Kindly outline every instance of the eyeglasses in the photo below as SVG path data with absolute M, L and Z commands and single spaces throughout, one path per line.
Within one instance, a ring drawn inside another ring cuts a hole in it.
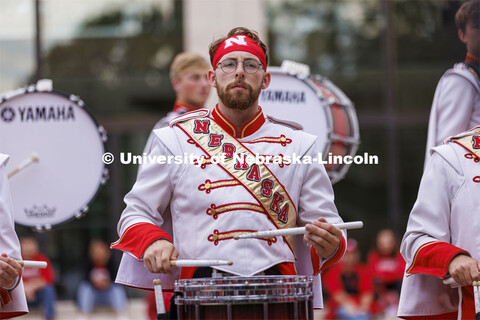
M 263 69 L 263 65 L 259 62 L 253 59 L 247 59 L 243 61 L 239 61 L 232 59 L 226 59 L 223 61 L 218 63 L 217 66 L 220 65 L 220 67 L 224 73 L 230 74 L 234 72 L 237 68 L 238 63 L 242 62 L 243 64 L 243 69 L 244 69 L 246 73 L 252 74 L 256 73 L 259 69 L 261 66 Z

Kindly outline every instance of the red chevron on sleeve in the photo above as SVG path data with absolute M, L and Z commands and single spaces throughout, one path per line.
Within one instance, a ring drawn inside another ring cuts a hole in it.
M 141 259 L 144 253 L 148 246 L 156 240 L 160 239 L 164 239 L 172 242 L 170 235 L 166 232 L 162 230 L 157 226 L 153 224 L 149 223 L 137 223 L 127 228 L 119 240 L 111 244 L 111 248 L 131 253 L 133 255 L 138 259 Z
M 434 241 L 423 244 L 417 251 L 411 264 L 406 272 L 409 274 L 427 274 L 442 278 L 446 276 L 448 272 L 448 267 L 452 259 L 459 254 L 465 254 L 469 256 L 471 255 L 466 251 L 448 243 L 439 241 Z

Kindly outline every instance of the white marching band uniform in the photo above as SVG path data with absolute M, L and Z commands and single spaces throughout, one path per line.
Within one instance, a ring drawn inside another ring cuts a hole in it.
M 431 157 L 425 169 L 420 186 L 417 200 L 410 215 L 406 232 L 401 245 L 401 252 L 407 263 L 406 274 L 402 287 L 398 315 L 405 318 L 422 317 L 437 315 L 437 319 L 456 319 L 458 310 L 458 319 L 462 319 L 462 309 L 459 305 L 467 287 L 459 289 L 444 285 L 442 281 L 447 275 L 449 263 L 456 254 L 463 253 L 468 254 L 476 260 L 480 260 L 480 239 L 479 235 L 480 225 L 479 211 L 480 205 L 480 139 L 480 126 L 447 140 L 444 145 L 431 149 Z M 468 298 L 464 298 L 464 307 Z M 468 305 L 473 309 L 473 303 Z
M 476 75 L 470 70 L 465 63 L 461 62 L 454 65 L 454 67 L 446 71 L 442 77 L 438 82 L 433 101 L 429 119 L 425 161 L 425 166 L 430 156 L 430 149 L 441 144 L 445 139 L 458 133 L 463 132 L 480 124 L 480 81 Z
M 158 278 L 158 274 L 150 274 L 144 266 L 141 258 L 145 249 L 155 238 L 164 237 L 157 230 L 167 231 L 173 226 L 172 242 L 179 252 L 179 259 L 233 260 L 232 266 L 217 266 L 213 268 L 236 275 L 251 276 L 282 263 L 293 264 L 298 275 L 317 275 L 326 266 L 338 261 L 345 251 L 346 235 L 344 231 L 340 247 L 328 260 L 317 257 L 315 251 L 304 243 L 302 236 L 295 237 L 294 254 L 291 249 L 291 245 L 282 237 L 234 240 L 233 236 L 240 233 L 276 229 L 277 227 L 258 200 L 263 195 L 256 195 L 245 186 L 260 180 L 268 186 L 280 181 L 291 200 L 288 207 L 286 201 L 275 201 L 276 194 L 269 194 L 273 189 L 262 189 L 271 204 L 272 209 L 286 208 L 289 214 L 287 218 L 278 213 L 279 220 L 288 220 L 288 226 L 302 226 L 323 216 L 330 223 L 342 223 L 335 206 L 332 186 L 323 165 L 318 163 L 306 164 L 267 163 L 264 168 L 242 169 L 246 178 L 237 180 L 222 167 L 208 160 L 200 166 L 188 163 L 170 164 L 147 163 L 141 166 L 136 183 L 125 198 L 126 206 L 118 225 L 119 240 L 111 246 L 127 253 L 123 255 L 116 282 L 134 287 L 152 288 L 152 278 Z M 195 143 L 193 131 L 202 130 L 198 135 L 207 139 L 214 145 L 222 140 L 224 152 L 228 141 L 237 140 L 236 153 L 243 145 L 255 155 L 308 155 L 315 159 L 322 150 L 315 136 L 293 128 L 289 125 L 264 116 L 261 109 L 255 117 L 244 125 L 240 132 L 215 109 L 211 112 L 205 109 L 185 114 L 173 120 L 169 127 L 155 130 L 155 137 L 149 155 L 180 156 L 188 155 L 207 156 L 204 146 Z M 320 277 L 316 276 L 314 283 L 315 290 L 314 307 L 319 309 L 322 305 Z M 136 238 L 139 233 L 148 234 L 160 234 L 144 240 Z M 197 121 L 208 121 L 208 127 L 197 128 Z M 219 124 L 223 132 L 214 131 L 213 124 Z M 274 175 L 271 180 L 264 178 L 268 170 Z M 171 282 L 162 280 L 162 287 L 172 286 Z M 128 229 L 136 229 L 137 236 L 133 236 Z M 296 219 L 289 215 L 296 209 L 297 213 Z M 191 123 L 192 133 L 187 127 Z M 143 245 L 134 245 L 138 243 L 143 241 Z
M 5 167 L 8 160 L 8 156 L 0 153 L 0 254 L 5 253 L 10 257 L 16 259 L 21 259 L 20 244 L 14 229 L 13 211 L 8 180 Z M 28 313 L 28 311 L 23 284 L 23 282 L 20 275 L 13 288 L 2 288 L 0 285 L 0 318 L 5 319 L 16 316 L 22 315 Z

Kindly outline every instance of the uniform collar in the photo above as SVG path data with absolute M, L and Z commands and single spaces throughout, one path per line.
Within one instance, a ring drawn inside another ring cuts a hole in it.
M 236 126 L 229 121 L 226 117 L 222 115 L 219 109 L 217 104 L 211 113 L 214 120 L 226 131 L 231 135 L 236 138 L 243 138 L 252 134 L 256 132 L 265 122 L 265 118 L 262 110 L 259 106 L 259 111 L 248 121 L 239 129 L 241 130 L 237 130 Z
M 466 63 L 470 62 L 477 63 L 478 65 L 479 61 L 479 58 L 474 57 L 474 56 L 467 52 L 467 54 L 465 60 Z
M 201 108 L 202 107 L 196 107 L 186 103 L 179 100 L 176 100 L 174 105 L 173 112 L 183 113 L 197 110 Z

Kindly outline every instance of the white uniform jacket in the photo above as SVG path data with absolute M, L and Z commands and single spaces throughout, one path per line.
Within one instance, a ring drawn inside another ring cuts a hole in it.
M 430 156 L 430 148 L 441 145 L 446 138 L 480 125 L 480 83 L 478 78 L 468 69 L 464 62 L 455 64 L 453 68 L 446 71 L 438 83 L 435 93 L 431 109 L 429 120 L 425 162 L 425 166 Z
M 0 153 L 0 254 L 5 253 L 10 257 L 17 259 L 21 259 L 20 244 L 14 229 L 13 211 L 5 166 L 8 160 L 8 156 Z M 21 315 L 28 313 L 23 283 L 20 276 L 14 288 L 0 288 L 0 318 L 5 319 Z
M 148 154 L 151 149 L 151 146 L 156 135 L 153 130 L 162 128 L 168 126 L 170 121 L 179 116 L 187 112 L 196 110 L 197 108 L 192 107 L 180 101 L 176 101 L 173 110 L 169 112 L 166 116 L 160 119 L 154 126 L 148 138 L 143 152 Z
M 447 144 L 432 149 L 432 156 L 425 169 L 420 186 L 417 200 L 410 214 L 407 229 L 401 244 L 401 252 L 407 264 L 400 300 L 398 315 L 402 317 L 424 317 L 428 315 L 443 315 L 446 320 L 457 314 L 460 291 L 443 284 L 442 278 L 446 278 L 450 261 L 459 253 L 469 254 L 476 259 L 480 259 L 480 187 L 480 137 L 473 139 L 474 135 L 480 135 L 480 126 L 450 140 Z M 464 140 L 456 139 L 462 136 Z
M 141 166 L 136 183 L 125 198 L 126 206 L 118 225 L 118 232 L 121 237 L 112 247 L 127 252 L 130 256 L 124 255 L 117 277 L 117 282 L 136 287 L 151 287 L 150 281 L 156 275 L 145 275 L 146 268 L 139 262 L 135 263 L 154 239 L 170 237 L 158 231 L 165 223 L 173 226 L 172 239 L 181 259 L 207 259 L 232 260 L 234 265 L 215 267 L 219 270 L 242 276 L 251 276 L 276 265 L 287 262 L 294 263 L 298 274 L 315 275 L 323 267 L 338 260 L 345 251 L 346 233 L 339 249 L 328 261 L 321 259 L 303 243 L 301 235 L 296 237 L 294 254 L 283 237 L 235 240 L 233 236 L 239 232 L 277 229 L 254 196 L 219 165 L 207 161 L 206 163 L 191 163 L 171 164 L 148 163 Z M 204 116 L 214 121 L 224 129 L 224 133 L 213 138 L 221 139 L 233 136 L 256 155 L 291 155 L 300 158 L 307 155 L 317 159 L 321 148 L 316 142 L 316 137 L 265 117 L 261 110 L 238 131 L 216 108 L 211 112 L 205 109 L 185 114 L 171 122 L 171 127 L 155 130 L 156 137 L 152 144 L 149 155 L 182 156 L 203 156 L 207 154 L 178 126 L 184 121 L 196 121 L 197 117 Z M 342 221 L 337 212 L 331 183 L 322 164 L 289 164 L 272 162 L 265 165 L 284 187 L 298 212 L 294 226 L 302 226 L 322 216 L 332 223 L 338 223 Z M 319 278 L 315 276 L 317 292 L 315 307 L 322 307 Z M 249 174 L 246 179 L 255 177 Z

